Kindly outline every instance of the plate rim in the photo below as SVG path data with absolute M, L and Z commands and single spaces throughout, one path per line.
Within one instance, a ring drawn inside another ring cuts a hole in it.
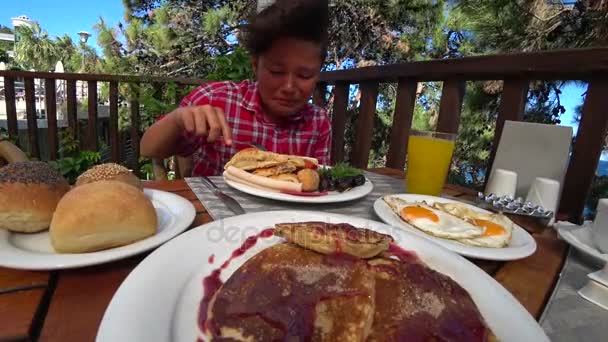
M 518 249 L 512 248 L 512 249 L 471 246 L 456 243 L 447 239 L 438 238 L 425 233 L 399 219 L 394 220 L 399 223 L 398 227 L 411 232 L 417 235 L 427 239 L 443 247 L 463 256 L 479 259 L 497 261 L 511 261 L 525 258 L 533 254 L 537 248 L 536 242 L 532 235 L 513 221 L 514 227 L 513 235 L 516 232 L 526 239 L 527 243 Z M 390 196 L 405 197 L 421 197 L 448 202 L 462 203 L 475 210 L 485 213 L 490 213 L 489 211 L 466 202 L 451 198 L 435 196 L 405 193 L 396 193 L 394 194 L 385 194 Z M 383 200 L 384 195 L 375 200 L 373 205 L 374 213 L 385 223 L 389 225 L 393 225 L 392 221 L 383 215 L 380 208 L 387 208 L 394 216 L 393 212 Z M 511 254 L 504 251 L 511 251 Z
M 166 243 L 188 229 L 196 217 L 196 210 L 193 204 L 186 199 L 176 194 L 167 191 L 154 189 L 144 188 L 144 193 L 152 200 L 156 197 L 161 196 L 170 198 L 170 200 L 159 201 L 167 208 L 181 208 L 180 211 L 185 211 L 184 213 L 176 214 L 169 210 L 174 222 L 168 226 L 165 235 L 157 234 L 125 246 L 115 247 L 124 249 L 117 251 L 113 248 L 89 253 L 57 254 L 59 253 L 41 254 L 35 258 L 40 260 L 36 264 L 20 262 L 7 261 L 5 257 L 10 255 L 0 249 L 0 267 L 22 270 L 39 271 L 47 271 L 79 268 L 109 263 L 131 257 L 154 249 Z M 2 243 L 9 244 L 8 240 L 12 234 L 19 234 L 17 233 L 3 230 L 0 234 L 0 237 L 6 238 Z M 62 261 L 57 261 L 57 259 L 65 259 Z M 133 247 L 136 243 L 140 244 Z
M 117 289 L 104 313 L 97 332 L 96 341 L 101 342 L 111 341 L 117 337 L 116 333 L 124 337 L 130 337 L 128 332 L 113 324 L 130 327 L 131 331 L 142 331 L 135 328 L 133 324 L 125 324 L 123 314 L 133 318 L 134 311 L 139 312 L 123 302 L 133 295 L 132 291 L 137 291 L 139 283 L 153 281 L 150 277 L 156 276 L 158 265 L 164 261 L 189 254 L 199 257 L 204 253 L 203 249 L 198 248 L 193 252 L 188 253 L 188 248 L 193 250 L 203 242 L 209 242 L 203 232 L 215 226 L 229 225 L 234 221 L 248 220 L 254 223 L 257 216 L 272 217 L 270 214 L 279 212 L 290 217 L 298 217 L 295 215 L 324 215 L 329 219 L 357 221 L 380 228 L 391 229 L 390 225 L 369 219 L 325 212 L 305 210 L 279 210 L 252 213 L 230 217 L 207 223 L 192 229 L 160 247 L 147 256 L 138 266 L 134 268 Z M 495 290 L 492 295 L 508 305 L 510 314 L 520 317 L 518 320 L 528 321 L 527 333 L 549 341 L 547 336 L 537 320 L 533 318 L 518 300 L 495 279 L 470 261 L 455 253 L 407 231 L 398 230 L 399 234 L 403 234 L 409 239 L 419 242 L 425 246 L 412 248 L 416 253 L 420 249 L 426 249 L 426 261 L 430 261 L 435 265 L 430 267 L 434 269 L 445 260 L 446 267 L 453 263 L 461 266 L 458 270 L 467 270 L 474 279 L 485 282 L 489 289 Z M 167 327 L 163 326 L 164 331 L 168 331 L 164 338 L 170 338 L 173 327 L 174 316 L 183 295 L 182 291 L 192 277 L 198 275 L 204 263 L 203 257 L 197 261 L 188 256 L 190 267 L 183 263 L 178 266 L 185 269 L 184 273 L 179 275 L 180 283 L 174 286 L 172 293 L 167 295 L 175 298 L 168 308 L 161 313 L 163 322 L 167 321 Z M 150 303 L 140 297 L 132 299 L 139 303 Z M 160 336 L 154 335 L 154 341 L 166 341 Z M 446 258 L 434 258 L 435 254 L 446 256 Z M 158 311 L 145 308 L 147 312 Z M 499 320 L 494 316 L 494 325 Z M 479 294 L 480 290 L 474 291 Z
M 354 188 L 337 196 L 330 197 L 331 195 L 314 197 L 298 196 L 287 194 L 267 191 L 251 187 L 245 184 L 239 183 L 228 179 L 222 174 L 223 181 L 230 187 L 236 190 L 253 196 L 284 202 L 306 204 L 322 204 L 346 202 L 362 198 L 370 194 L 374 188 L 373 182 L 364 174 L 366 181 L 363 185 Z M 355 196 L 349 196 L 347 195 L 355 193 Z M 360 192 L 354 192 L 356 188 Z M 338 197 L 344 194 L 343 198 Z

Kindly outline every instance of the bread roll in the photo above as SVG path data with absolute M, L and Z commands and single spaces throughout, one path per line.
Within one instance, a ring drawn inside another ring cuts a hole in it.
M 37 161 L 23 161 L 9 164 L 0 169 L 0 228 L 17 232 L 30 233 L 37 232 L 48 228 L 57 205 L 64 194 L 70 190 L 69 183 L 54 169 L 46 163 Z
M 50 230 L 51 244 L 58 253 L 73 253 L 90 252 L 129 244 L 155 234 L 157 229 L 157 218 L 155 210 L 151 202 L 143 192 L 132 186 L 118 181 L 99 181 L 76 187 L 66 195 L 59 203 L 51 223 Z
M 94 166 L 79 176 L 75 185 L 77 186 L 103 180 L 112 180 L 121 182 L 132 185 L 142 190 L 142 186 L 140 180 L 128 169 L 118 164 L 112 163 L 106 163 L 104 164 Z

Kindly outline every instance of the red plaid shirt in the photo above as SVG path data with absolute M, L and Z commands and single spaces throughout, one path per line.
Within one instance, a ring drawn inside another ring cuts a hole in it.
M 232 129 L 234 142 L 231 146 L 226 146 L 222 140 L 207 144 L 205 137 L 196 136 L 185 132 L 178 141 L 177 154 L 184 156 L 193 155 L 193 176 L 203 176 L 220 175 L 223 171 L 224 164 L 239 150 L 250 146 L 245 143 L 252 143 L 264 146 L 267 150 L 285 154 L 290 154 L 314 157 L 318 159 L 321 164 L 329 164 L 330 160 L 331 132 L 331 124 L 328 114 L 321 108 L 311 104 L 306 105 L 300 112 L 291 116 L 281 124 L 272 123 L 265 120 L 261 106 L 256 82 L 246 80 L 238 83 L 228 81 L 222 82 L 211 82 L 198 87 L 183 99 L 180 106 L 194 106 L 209 105 L 222 109 L 226 115 L 227 122 Z

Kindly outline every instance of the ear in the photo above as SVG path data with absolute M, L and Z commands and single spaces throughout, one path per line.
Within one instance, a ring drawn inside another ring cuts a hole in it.
M 257 77 L 257 73 L 259 61 L 259 58 L 256 56 L 251 56 L 251 62 L 253 73 L 254 73 L 254 77 Z

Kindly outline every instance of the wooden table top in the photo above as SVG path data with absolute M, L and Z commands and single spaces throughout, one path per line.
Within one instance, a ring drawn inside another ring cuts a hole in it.
M 127 276 L 149 253 L 145 253 L 130 258 L 97 266 L 76 269 L 45 272 L 26 271 L 0 268 L 0 341 L 28 340 L 53 341 L 94 341 L 103 315 L 114 293 Z M 555 230 L 545 228 L 533 222 L 525 222 L 515 221 L 531 233 L 537 244 L 537 251 L 527 258 L 515 261 L 499 262 L 469 259 L 501 283 L 534 317 L 539 318 L 554 287 L 566 256 L 567 244 L 557 238 Z M 146 182 L 144 187 L 167 191 L 180 195 L 193 203 L 196 209 L 196 216 L 191 228 L 213 221 L 184 180 L 174 181 Z M 447 185 L 444 193 L 454 197 L 465 197 L 473 195 L 469 189 Z M 383 168 L 369 170 L 384 175 L 403 178 L 403 172 L 398 170 Z

